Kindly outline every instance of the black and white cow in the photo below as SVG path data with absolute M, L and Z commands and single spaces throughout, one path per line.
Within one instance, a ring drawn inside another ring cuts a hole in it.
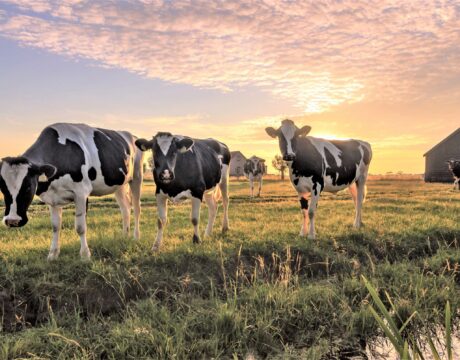
M 290 172 L 290 179 L 299 196 L 303 219 L 300 235 L 305 237 L 307 229 L 307 215 L 310 220 L 308 238 L 315 238 L 314 216 L 321 192 L 337 192 L 348 187 L 352 195 L 356 209 L 356 214 L 354 226 L 358 228 L 362 225 L 361 218 L 361 209 L 366 193 L 366 183 L 369 166 L 372 156 L 372 151 L 369 143 L 358 140 L 328 140 L 307 136 L 311 129 L 309 125 L 299 129 L 290 119 L 282 120 L 281 128 L 277 129 L 270 127 L 265 129 L 269 136 L 279 139 L 279 145 L 283 160 L 287 162 Z M 311 202 L 309 207 L 307 197 L 311 193 Z
M 167 200 L 169 199 L 175 202 L 191 198 L 192 204 L 191 221 L 194 227 L 193 243 L 200 243 L 199 229 L 200 208 L 203 197 L 207 203 L 209 215 L 205 236 L 210 236 L 217 213 L 218 201 L 223 198 L 224 214 L 222 232 L 228 231 L 228 208 L 229 198 L 228 193 L 229 173 L 230 151 L 226 145 L 213 139 L 200 140 L 187 137 L 174 135 L 166 132 L 159 132 L 152 140 L 140 139 L 136 141 L 136 145 L 143 151 L 152 150 L 154 163 L 153 174 L 156 187 L 156 200 L 158 211 L 158 230 L 157 237 L 152 249 L 157 252 L 160 248 L 167 219 Z
M 123 219 L 123 230 L 125 234 L 129 233 L 131 204 L 134 209 L 135 224 L 134 237 L 139 238 L 140 197 L 143 175 L 142 170 L 143 154 L 135 145 L 136 138 L 128 132 L 95 128 L 82 124 L 57 123 L 46 127 L 32 146 L 20 157 L 5 157 L 0 164 L 0 189 L 4 196 L 6 208 L 3 223 L 9 227 L 22 227 L 28 222 L 27 211 L 35 194 L 50 207 L 53 235 L 48 260 L 56 259 L 60 251 L 59 239 L 62 220 L 62 206 L 75 202 L 75 228 L 80 237 L 81 243 L 80 256 L 88 260 L 91 254 L 86 241 L 86 223 L 87 203 L 89 195 L 100 196 L 114 193 L 121 210 Z
M 456 190 L 460 190 L 460 160 L 449 160 L 447 162 L 449 169 L 451 172 L 454 178 L 454 189 Z
M 260 197 L 261 193 L 262 184 L 264 171 L 264 165 L 262 160 L 255 156 L 253 156 L 246 161 L 244 167 L 244 172 L 245 176 L 249 179 L 251 192 L 251 197 L 254 197 L 254 181 L 259 181 L 258 197 Z

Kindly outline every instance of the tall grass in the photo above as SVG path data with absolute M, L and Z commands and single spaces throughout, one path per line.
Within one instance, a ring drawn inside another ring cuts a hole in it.
M 73 207 L 64 209 L 61 256 L 56 262 L 49 263 L 45 260 L 52 234 L 47 208 L 35 202 L 31 209 L 30 223 L 25 228 L 9 230 L 0 227 L 0 359 L 30 358 L 57 359 L 120 359 L 284 358 L 329 359 L 364 356 L 366 345 L 372 344 L 383 335 L 376 314 L 388 325 L 382 312 L 364 284 L 362 274 L 377 289 L 386 289 L 378 294 L 397 327 L 390 332 L 411 357 L 414 350 L 411 335 L 419 348 L 424 336 L 458 324 L 458 312 L 451 311 L 451 325 L 445 326 L 447 300 L 453 310 L 460 307 L 459 282 L 460 256 L 459 239 L 460 194 L 451 190 L 449 185 L 425 184 L 419 181 L 371 181 L 363 215 L 366 226 L 360 230 L 352 229 L 353 205 L 347 192 L 332 196 L 327 194 L 321 199 L 317 215 L 318 240 L 299 238 L 300 214 L 298 202 L 288 182 L 268 180 L 264 185 L 262 198 L 250 200 L 247 182 L 231 182 L 230 232 L 223 236 L 217 230 L 221 225 L 221 212 L 218 216 L 214 235 L 199 245 L 193 245 L 189 203 L 171 206 L 162 251 L 158 254 L 149 252 L 156 232 L 154 190 L 152 183 L 145 183 L 143 199 L 142 238 L 139 242 L 121 235 L 121 216 L 113 198 L 91 199 L 88 221 L 88 239 L 93 256 L 91 262 L 81 262 L 78 255 L 79 245 L 73 227 Z M 208 217 L 203 206 L 201 230 Z

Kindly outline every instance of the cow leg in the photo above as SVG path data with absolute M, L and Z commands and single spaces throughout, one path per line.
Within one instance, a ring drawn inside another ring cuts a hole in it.
M 59 255 L 60 251 L 60 245 L 59 240 L 62 222 L 62 208 L 55 206 L 50 206 L 51 221 L 52 223 L 53 237 L 49 253 L 47 258 L 49 262 L 50 261 L 57 259 Z
M 115 193 L 115 197 L 120 208 L 122 216 L 123 228 L 123 235 L 126 236 L 129 234 L 130 228 L 130 219 L 131 205 L 130 198 L 127 185 L 123 185 Z
M 254 196 L 254 181 L 252 177 L 249 178 L 250 183 L 250 187 L 251 193 L 250 197 L 253 198 Z
M 217 197 L 216 199 L 215 193 L 210 193 L 205 195 L 205 200 L 207 204 L 208 208 L 208 222 L 207 227 L 205 233 L 205 237 L 211 236 L 212 234 L 213 225 L 216 218 L 218 206 Z M 220 191 L 218 188 L 216 191 Z
M 201 241 L 199 234 L 200 209 L 202 200 L 198 198 L 192 197 L 192 202 L 191 221 L 192 223 L 194 228 L 193 243 L 199 244 Z
M 460 178 L 456 178 L 458 179 L 455 179 L 454 186 L 454 190 L 460 190 Z
M 300 236 L 305 236 L 307 235 L 308 217 L 308 202 L 307 198 L 308 194 L 306 193 L 302 193 L 299 197 L 300 204 L 303 220 L 300 232 Z
M 139 160 L 136 156 L 135 165 L 133 179 L 129 185 L 132 193 L 131 199 L 134 215 L 134 237 L 136 240 L 140 239 L 140 226 L 141 204 L 141 196 L 143 177 L 143 169 L 142 165 L 143 161 L 143 153 L 141 152 L 139 156 Z
M 228 232 L 229 228 L 228 210 L 229 204 L 229 193 L 228 195 L 229 178 L 228 167 L 224 169 L 223 174 L 220 185 L 221 192 L 223 204 L 223 218 L 222 233 Z
M 364 201 L 366 188 L 366 178 L 364 177 L 360 177 L 358 181 L 356 183 L 357 192 L 356 199 L 356 213 L 355 217 L 354 226 L 356 228 L 360 228 L 362 225 L 361 215 L 362 209 L 362 205 Z
M 320 195 L 320 191 L 318 190 L 313 190 L 311 194 L 311 200 L 310 205 L 308 209 L 309 224 L 309 228 L 308 239 L 314 239 L 316 238 L 315 225 L 315 214 L 317 207 Z
M 152 249 L 154 251 L 159 251 L 161 244 L 163 236 L 164 228 L 166 227 L 167 219 L 167 196 L 161 194 L 157 194 L 156 196 L 156 200 L 158 215 L 158 229 L 156 241 L 153 246 Z
M 132 204 L 134 212 L 134 237 L 136 240 L 140 239 L 140 225 L 141 203 L 141 194 L 142 180 L 138 181 L 139 180 L 133 180 L 130 184 L 131 191 L 132 195 Z
M 261 195 L 261 191 L 263 179 L 261 176 L 259 182 L 258 197 L 262 196 Z
M 80 237 L 81 244 L 80 253 L 81 258 L 89 260 L 91 255 L 87 242 L 86 236 L 87 228 L 86 220 L 87 202 L 87 197 L 77 197 L 75 200 L 75 228 L 77 233 Z

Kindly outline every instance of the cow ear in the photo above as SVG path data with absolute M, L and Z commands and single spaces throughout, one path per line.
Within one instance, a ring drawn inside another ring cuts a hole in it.
M 141 139 L 139 139 L 135 141 L 136 146 L 142 151 L 146 151 L 153 148 L 153 139 L 151 140 Z
M 267 127 L 265 130 L 268 135 L 273 138 L 276 138 L 278 135 L 278 130 L 277 130 L 272 127 Z
M 57 170 L 58 169 L 54 166 L 49 164 L 46 164 L 42 165 L 32 165 L 33 167 L 34 172 L 38 175 L 39 175 L 38 181 L 41 182 L 48 182 L 50 178 L 51 178 L 56 174 Z
M 305 136 L 311 131 L 311 127 L 306 125 L 299 129 L 297 129 L 295 135 L 298 136 L 304 137 Z
M 181 139 L 175 139 L 177 148 L 180 153 L 184 153 L 188 151 L 194 144 L 194 140 L 188 137 L 185 137 Z

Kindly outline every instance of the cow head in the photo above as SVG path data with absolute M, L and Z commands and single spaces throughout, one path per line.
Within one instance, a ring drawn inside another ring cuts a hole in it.
M 153 153 L 154 167 L 153 172 L 155 181 L 159 181 L 161 183 L 167 184 L 173 181 L 175 177 L 175 169 L 177 156 L 190 150 L 194 143 L 192 139 L 188 137 L 175 136 L 170 133 L 160 132 L 151 139 L 153 140 L 140 139 L 136 140 L 136 146 L 143 151 L 151 149 Z
M 450 171 L 454 171 L 455 170 L 460 169 L 460 160 L 454 160 L 452 159 L 445 162 L 449 165 L 448 166 Z
M 269 127 L 265 129 L 268 135 L 274 138 L 278 138 L 280 150 L 284 161 L 291 161 L 295 160 L 297 148 L 297 139 L 300 137 L 305 137 L 311 130 L 311 126 L 304 126 L 300 129 L 296 126 L 292 120 L 287 119 L 283 120 L 280 128 L 276 129 Z
M 4 197 L 5 205 L 5 213 L 3 219 L 3 224 L 8 227 L 22 227 L 28 223 L 27 211 L 31 203 L 36 192 L 39 181 L 45 181 L 54 176 L 56 172 L 56 168 L 51 165 L 41 165 L 33 164 L 23 157 L 10 157 L 2 159 L 0 163 L 0 189 Z

